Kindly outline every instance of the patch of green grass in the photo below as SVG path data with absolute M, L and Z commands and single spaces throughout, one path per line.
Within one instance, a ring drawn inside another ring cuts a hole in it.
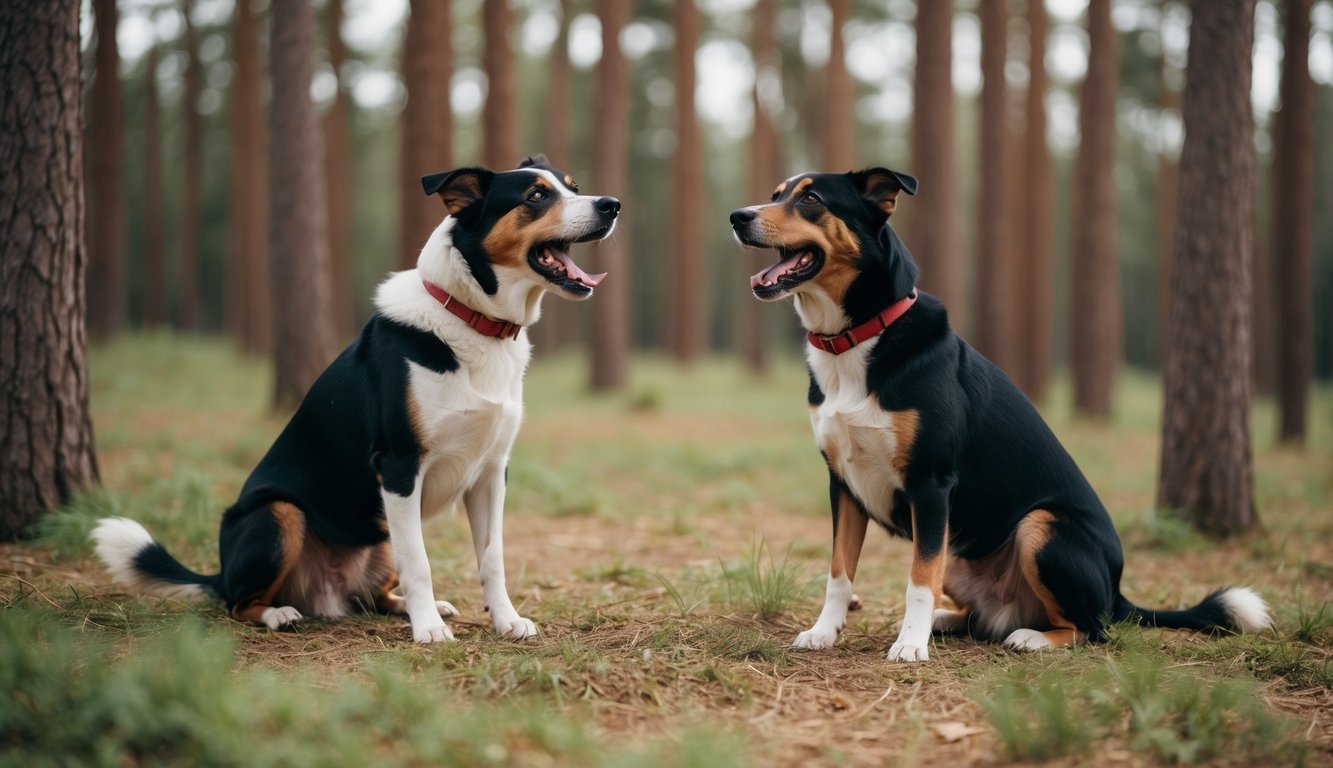
M 1043 668 L 1041 659 L 1017 664 L 993 692 L 979 697 L 979 703 L 1010 758 L 1024 760 L 1046 760 L 1067 756 L 1087 756 L 1097 743 L 1114 736 L 1138 751 L 1167 762 L 1191 763 L 1222 757 L 1297 762 L 1305 750 L 1289 719 L 1264 707 L 1254 682 L 1232 677 L 1215 677 L 1196 667 L 1168 667 L 1159 653 L 1089 664 L 1090 656 L 1074 655 Z
M 811 582 L 803 576 L 801 563 L 792 560 L 788 551 L 780 561 L 775 563 L 766 542 L 762 539 L 753 545 L 749 557 L 741 567 L 731 572 L 738 575 L 740 583 L 745 589 L 744 595 L 755 612 L 766 620 L 782 614 L 805 598 L 810 591 Z

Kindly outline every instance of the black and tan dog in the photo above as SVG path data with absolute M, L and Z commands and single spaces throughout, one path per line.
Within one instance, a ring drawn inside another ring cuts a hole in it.
M 1021 649 L 1039 649 L 1104 639 L 1107 622 L 1134 619 L 1147 626 L 1256 631 L 1271 625 L 1266 604 L 1246 587 L 1218 590 L 1191 609 L 1173 612 L 1138 609 L 1119 592 L 1123 550 L 1109 515 L 1077 466 L 1029 402 L 1003 373 L 952 332 L 940 301 L 916 290 L 917 267 L 889 223 L 899 192 L 916 193 L 916 179 L 881 167 L 852 173 L 813 173 L 796 176 L 777 186 L 770 203 L 735 210 L 730 217 L 735 236 L 746 247 L 778 250 L 779 262 L 750 278 L 755 297 L 768 302 L 791 296 L 808 334 L 809 404 L 813 430 L 828 467 L 833 524 L 832 565 L 823 609 L 815 625 L 795 638 L 795 646 L 814 649 L 831 647 L 844 625 L 868 519 L 914 542 L 902 630 L 888 653 L 889 660 L 926 661 L 931 631 L 964 632 Z M 942 610 L 941 596 L 948 595 L 960 610 Z
M 423 178 L 424 192 L 441 196 L 448 213 L 425 244 L 415 270 L 396 273 L 379 286 L 375 314 L 358 337 L 319 378 L 222 519 L 220 535 L 221 573 L 205 576 L 190 571 L 168 554 L 139 523 L 121 517 L 102 520 L 94 533 L 97 551 L 119 581 L 150 594 L 184 596 L 209 593 L 223 599 L 234 617 L 279 628 L 308 616 L 339 617 L 356 605 L 409 616 L 415 641 L 436 643 L 453 637 L 443 618 L 457 613 L 449 603 L 435 600 L 420 518 L 462 501 L 470 523 L 486 609 L 496 632 L 519 639 L 536 633 L 536 626 L 514 609 L 505 586 L 502 521 L 508 456 L 522 417 L 522 378 L 531 354 L 525 327 L 537 321 L 546 291 L 573 300 L 587 299 L 604 275 L 588 275 L 568 257 L 571 244 L 605 238 L 615 227 L 621 204 L 614 198 L 579 195 L 572 179 L 537 156 L 506 173 L 471 167 Z

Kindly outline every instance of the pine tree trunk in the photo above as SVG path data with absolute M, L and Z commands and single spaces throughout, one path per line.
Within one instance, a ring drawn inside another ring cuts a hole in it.
M 673 53 L 675 93 L 675 123 L 677 146 L 673 164 L 673 189 L 672 222 L 669 251 L 672 255 L 666 278 L 670 299 L 667 303 L 672 354 L 677 362 L 687 364 L 694 362 L 706 351 L 708 340 L 708 294 L 704 260 L 705 250 L 703 224 L 705 220 L 706 191 L 703 177 L 702 136 L 695 105 L 695 57 L 698 46 L 700 25 L 699 11 L 693 2 L 684 1 L 673 4 L 673 15 L 676 37 Z
M 1259 525 L 1254 502 L 1250 432 L 1250 277 L 1255 169 L 1250 92 L 1255 0 L 1192 0 L 1189 59 L 1183 109 L 1185 141 L 1180 164 L 1179 211 L 1171 275 L 1169 323 L 1165 355 L 1163 434 L 1158 499 L 1161 507 L 1183 510 L 1206 532 L 1221 536 L 1251 529 Z
M 143 254 L 143 325 L 152 328 L 164 325 L 168 320 L 163 179 L 161 118 L 156 76 L 159 58 L 158 46 L 154 45 L 147 54 L 144 75 L 145 103 L 143 115 L 144 129 Z
M 1302 445 L 1306 438 L 1309 392 L 1313 371 L 1312 247 L 1314 192 L 1314 87 L 1308 67 L 1311 0 L 1285 0 L 1285 25 L 1282 82 L 1281 134 L 1276 143 L 1284 148 L 1284 164 L 1274 182 L 1274 261 L 1276 266 L 1278 351 L 1279 440 Z
M 821 170 L 828 172 L 845 172 L 853 170 L 857 160 L 855 140 L 854 100 L 853 87 L 846 65 L 846 49 L 843 36 L 848 17 L 849 0 L 829 0 L 828 4 L 832 14 L 830 56 L 827 65 L 824 86 L 825 99 L 824 108 L 824 125 L 822 139 Z
M 190 20 L 190 11 L 194 2 L 186 0 L 183 11 L 186 51 L 187 59 L 182 100 L 184 131 L 182 214 L 177 269 L 177 315 L 179 327 L 189 330 L 197 330 L 200 325 L 199 268 L 199 244 L 202 170 L 201 123 L 197 105 L 201 89 L 201 66 L 194 26 Z
M 407 101 L 400 115 L 402 133 L 400 155 L 400 219 L 397 263 L 403 269 L 415 268 L 420 250 L 431 233 L 446 216 L 438 199 L 423 195 L 420 178 L 425 174 L 450 170 L 452 165 L 452 116 L 447 85 L 452 77 L 451 0 L 412 0 L 403 45 L 401 68 Z
M 327 185 L 329 247 L 331 263 L 332 306 L 335 337 L 341 344 L 356 335 L 357 315 L 357 299 L 355 283 L 355 222 L 353 160 L 354 150 L 350 135 L 349 100 L 342 71 L 347 56 L 341 34 L 343 15 L 343 0 L 328 0 L 326 7 L 326 42 L 329 64 L 338 80 L 333 102 L 323 120 Z
M 904 218 L 907 240 L 921 270 L 920 284 L 923 289 L 938 296 L 948 309 L 951 323 L 961 333 L 966 333 L 969 303 L 966 298 L 959 190 L 959 170 L 956 141 L 954 94 L 952 79 L 952 2 L 919 0 L 916 19 L 917 55 L 914 77 L 914 108 L 912 118 L 913 154 L 913 172 L 921 181 L 918 195 L 910 202 L 911 216 Z
M 232 39 L 233 57 L 236 68 L 231 89 L 229 112 L 230 140 L 227 265 L 224 287 L 224 324 L 250 354 L 267 357 L 273 350 L 272 282 L 269 259 L 268 220 L 267 140 L 263 99 L 263 69 L 258 40 L 258 20 L 250 0 L 237 0 Z
M 765 103 L 767 90 L 780 88 L 781 64 L 773 30 L 776 13 L 776 0 L 759 0 L 751 15 L 752 31 L 751 49 L 756 63 L 756 77 L 752 95 L 754 119 L 750 148 L 750 168 L 747 203 L 766 202 L 779 180 L 778 143 L 771 112 L 774 105 Z M 751 373 L 762 374 L 768 370 L 768 337 L 766 303 L 755 300 L 748 286 L 748 275 L 758 270 L 760 260 L 768 258 L 767 254 L 757 258 L 748 250 L 743 250 L 736 259 L 740 267 L 733 291 L 740 308 L 739 343 L 742 357 Z
M 128 294 L 127 279 L 126 208 L 123 124 L 117 40 L 118 13 L 115 0 L 96 0 L 93 4 L 96 34 L 95 73 L 89 94 L 87 131 L 88 149 L 87 251 L 88 255 L 87 296 L 88 333 L 92 339 L 106 339 L 122 330 L 126 322 Z
M 0 381 L 5 413 L 0 428 L 0 540 L 11 540 L 41 515 L 60 506 L 79 488 L 99 480 L 88 408 L 88 378 L 85 365 L 85 272 L 88 257 L 84 240 L 83 140 L 80 130 L 80 47 L 79 0 L 47 0 L 38 3 L 0 2 L 0 209 L 8 213 L 0 219 Z
M 569 25 L 574 13 L 573 0 L 561 0 L 561 16 L 558 35 L 553 45 L 547 65 L 548 76 L 543 123 L 543 151 L 555 168 L 570 169 L 571 159 L 570 98 L 572 70 L 568 55 Z M 558 299 L 549 298 L 544 302 L 541 321 L 531 331 L 535 353 L 541 354 L 557 350 L 574 342 L 577 337 L 580 305 Z
M 518 139 L 517 90 L 514 53 L 508 40 L 513 26 L 513 13 L 507 0 L 496 0 L 482 3 L 482 11 L 485 42 L 483 53 L 483 66 L 488 82 L 487 94 L 483 111 L 484 151 L 484 164 L 492 169 L 503 170 L 516 167 L 521 158 Z
M 309 95 L 315 54 L 313 7 L 301 2 L 278 2 L 271 7 L 270 62 L 272 101 L 270 112 L 271 161 L 269 238 L 272 267 L 275 337 L 274 358 L 276 407 L 285 409 L 295 407 L 334 355 L 332 324 L 322 138 L 319 131 L 317 111 Z
M 617 197 L 624 201 L 628 190 L 629 65 L 619 45 L 619 36 L 630 17 L 631 3 L 620 0 L 597 0 L 595 8 L 602 27 L 602 55 L 596 66 L 594 83 L 592 177 L 590 186 L 597 194 Z M 591 346 L 591 388 L 602 391 L 620 389 L 627 383 L 630 342 L 629 284 L 630 278 L 628 232 L 623 220 L 613 236 L 598 246 L 596 255 L 610 275 L 592 299 L 590 342 Z
M 1155 245 L 1158 299 L 1157 304 L 1157 328 L 1156 357 L 1159 369 L 1162 365 L 1168 312 L 1169 276 L 1174 240 L 1176 214 L 1175 209 L 1178 191 L 1178 160 L 1171 148 L 1166 146 L 1166 138 L 1163 134 L 1161 141 L 1156 193 Z M 1160 97 L 1159 110 L 1180 113 L 1180 91 L 1173 87 L 1168 72 L 1169 66 L 1164 49 L 1159 56 L 1159 87 Z M 1162 0 L 1159 6 L 1159 13 L 1165 15 L 1168 0 Z
M 1020 307 L 1022 321 L 1019 334 L 1022 353 L 1018 364 L 1025 366 L 1024 389 L 1031 399 L 1041 401 L 1047 394 L 1053 369 L 1054 259 L 1052 242 L 1053 224 L 1053 180 L 1050 154 L 1046 139 L 1047 123 L 1044 103 L 1049 81 L 1045 67 L 1048 20 L 1045 4 L 1040 0 L 1028 0 L 1029 81 L 1026 96 L 1025 137 L 1022 152 L 1025 168 L 1025 186 L 1020 200 L 1024 200 L 1021 217 L 1023 233 L 1020 250 L 1022 265 L 1020 280 L 1026 288 L 1027 297 Z
M 1007 373 L 1016 370 L 1016 346 L 1017 314 L 1010 286 L 1016 273 L 1010 238 L 1011 209 L 1002 203 L 1009 190 L 1008 98 L 1005 77 L 1007 22 L 1006 0 L 981 0 L 979 11 L 981 24 L 983 88 L 981 96 L 980 147 L 976 280 L 978 319 L 973 335 L 978 350 Z
M 1089 64 L 1080 99 L 1080 144 L 1076 166 L 1072 247 L 1070 258 L 1070 357 L 1075 407 L 1080 413 L 1108 419 L 1112 409 L 1115 382 L 1122 354 L 1121 303 L 1117 257 L 1117 222 L 1114 174 L 1115 150 L 1115 104 L 1118 79 L 1118 55 L 1116 33 L 1110 21 L 1110 0 L 1092 0 L 1088 12 L 1090 47 Z

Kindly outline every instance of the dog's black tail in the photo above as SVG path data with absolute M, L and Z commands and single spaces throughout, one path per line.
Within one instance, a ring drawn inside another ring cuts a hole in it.
M 1157 611 L 1134 606 L 1122 594 L 1118 599 L 1114 619 L 1118 621 L 1135 620 L 1140 626 L 1211 631 L 1220 629 L 1240 633 L 1259 632 L 1272 627 L 1272 619 L 1268 605 L 1255 591 L 1246 587 L 1227 587 L 1212 592 L 1197 605 L 1186 610 L 1170 611 Z
M 183 597 L 218 596 L 218 576 L 199 574 L 185 567 L 156 542 L 141 524 L 127 518 L 105 518 L 100 521 L 92 533 L 96 553 L 105 564 L 116 581 L 140 593 L 163 597 Z

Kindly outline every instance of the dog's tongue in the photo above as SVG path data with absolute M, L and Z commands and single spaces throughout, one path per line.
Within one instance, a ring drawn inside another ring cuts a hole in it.
M 783 276 L 796 268 L 800 259 L 804 254 L 804 250 L 794 254 L 788 258 L 751 276 L 750 280 L 751 288 L 756 288 L 762 285 L 773 285 Z
M 589 287 L 596 287 L 609 273 L 588 274 L 583 270 L 569 257 L 568 253 L 551 247 L 549 253 L 563 265 L 567 277 Z

